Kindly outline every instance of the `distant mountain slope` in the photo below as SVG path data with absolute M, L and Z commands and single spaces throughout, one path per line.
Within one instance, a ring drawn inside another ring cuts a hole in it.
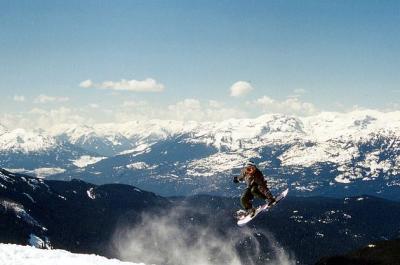
M 61 125 L 44 131 L 30 132 L 19 130 L 9 130 L 0 135 L 0 162 L 4 167 L 31 173 L 50 172 L 41 176 L 56 179 L 78 178 L 99 184 L 110 183 L 123 183 L 133 185 L 165 195 L 208 193 L 224 195 L 238 195 L 238 190 L 230 181 L 233 175 L 237 175 L 245 160 L 251 158 L 255 160 L 274 186 L 279 189 L 288 184 L 297 195 L 350 196 L 364 194 L 383 196 L 387 198 L 399 200 L 400 176 L 400 112 L 381 112 L 369 110 L 344 113 L 323 113 L 309 117 L 267 114 L 254 119 L 234 119 L 218 122 L 140 121 L 121 124 L 101 124 L 92 126 L 72 125 Z
M 316 265 L 400 265 L 400 239 L 395 240 L 381 241 L 372 243 L 365 247 L 342 256 L 335 256 L 321 259 Z
M 16 174 L 0 169 L 0 242 L 20 244 L 27 244 L 32 234 L 56 248 L 62 248 L 78 252 L 106 253 L 109 240 L 120 218 L 133 221 L 145 210 L 149 211 L 158 207 L 164 207 L 169 205 L 168 200 L 128 185 L 112 184 L 99 186 L 77 180 L 73 180 L 69 182 L 59 181 L 51 181 L 39 179 L 20 174 Z

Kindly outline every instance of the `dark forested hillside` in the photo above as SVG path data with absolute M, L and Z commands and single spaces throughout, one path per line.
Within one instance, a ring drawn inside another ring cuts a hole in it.
M 112 251 L 116 229 L 123 227 L 136 227 L 133 231 L 140 231 L 140 226 L 149 227 L 141 220 L 145 212 L 149 217 L 146 222 L 155 222 L 169 216 L 169 223 L 182 231 L 178 236 L 193 240 L 192 236 L 199 236 L 198 230 L 208 231 L 218 238 L 222 238 L 222 242 L 227 242 L 237 235 L 243 236 L 235 246 L 239 254 L 245 257 L 254 245 L 248 243 L 244 231 L 249 231 L 257 241 L 261 250 L 256 258 L 256 265 L 271 259 L 271 239 L 301 264 L 313 264 L 325 256 L 337 255 L 367 245 L 372 242 L 397 237 L 399 233 L 398 220 L 400 220 L 400 203 L 369 196 L 352 197 L 340 199 L 317 197 L 288 197 L 270 211 L 261 214 L 245 228 L 238 227 L 233 216 L 239 205 L 239 198 L 233 198 L 204 195 L 185 197 L 164 198 L 128 185 L 112 184 L 99 186 L 78 180 L 66 181 L 57 181 L 45 180 L 1 170 L 0 175 L 0 241 L 7 243 L 28 244 L 32 234 L 56 248 L 61 248 L 76 252 L 94 253 L 115 257 L 116 253 Z

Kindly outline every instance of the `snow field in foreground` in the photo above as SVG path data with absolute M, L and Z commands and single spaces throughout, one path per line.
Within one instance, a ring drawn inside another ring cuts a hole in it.
M 29 246 L 24 246 L 9 244 L 0 244 L 0 264 L 3 265 L 69 265 L 108 265 L 145 265 L 142 263 L 137 263 L 123 262 L 116 259 L 107 259 L 107 258 L 91 254 L 76 254 L 63 250 L 49 250 L 39 249 Z

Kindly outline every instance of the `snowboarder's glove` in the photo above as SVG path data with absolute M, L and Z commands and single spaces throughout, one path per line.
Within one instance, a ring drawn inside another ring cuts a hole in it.
M 239 183 L 238 177 L 235 176 L 233 179 L 234 184 L 235 183 Z

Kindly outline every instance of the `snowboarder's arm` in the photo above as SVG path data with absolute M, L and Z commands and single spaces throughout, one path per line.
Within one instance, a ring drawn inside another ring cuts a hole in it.
M 240 175 L 239 176 L 235 176 L 233 179 L 234 182 L 237 183 L 241 181 L 244 181 L 245 176 L 246 172 L 243 170 L 242 170 Z
M 238 181 L 244 181 L 246 175 L 246 171 L 243 169 L 238 177 L 237 176 Z

